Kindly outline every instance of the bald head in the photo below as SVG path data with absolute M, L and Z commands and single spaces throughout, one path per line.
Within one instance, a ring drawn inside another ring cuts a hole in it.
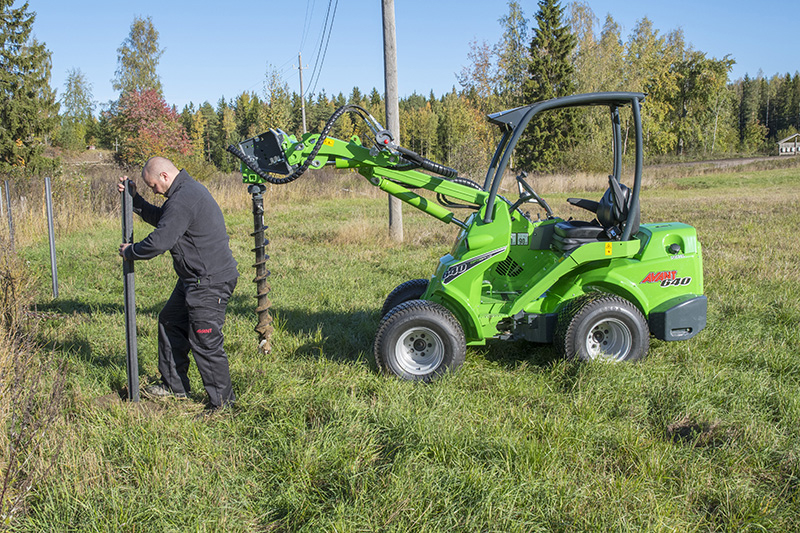
M 179 171 L 172 161 L 163 157 L 157 156 L 149 159 L 143 168 L 142 173 L 142 178 L 145 183 L 154 193 L 164 195 L 168 191 Z
M 171 160 L 163 157 L 157 156 L 149 159 L 145 165 L 142 172 L 143 175 L 148 174 L 152 176 L 165 172 L 174 177 L 180 172 Z

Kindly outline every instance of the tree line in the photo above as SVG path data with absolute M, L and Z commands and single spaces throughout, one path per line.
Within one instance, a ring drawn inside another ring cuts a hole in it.
M 534 17 L 528 21 L 517 0 L 510 0 L 498 20 L 503 31 L 498 43 L 471 42 L 464 69 L 457 75 L 458 85 L 442 96 L 413 94 L 400 100 L 401 143 L 424 156 L 460 170 L 465 175 L 480 177 L 498 139 L 484 116 L 488 113 L 572 93 L 603 91 L 640 91 L 648 94 L 642 112 L 648 160 L 667 157 L 700 158 L 775 152 L 775 142 L 800 130 L 800 73 L 729 80 L 733 57 L 714 58 L 688 45 L 681 29 L 660 33 L 647 18 L 640 19 L 627 37 L 609 13 L 601 24 L 587 3 L 578 1 L 562 5 L 558 0 L 540 0 Z M 117 50 L 118 66 L 112 83 L 120 98 L 97 109 L 90 83 L 78 68 L 70 70 L 60 99 L 50 85 L 50 52 L 30 35 L 35 16 L 26 5 L 15 9 L 11 0 L 0 0 L 3 16 L 0 22 L 0 82 L 0 166 L 4 172 L 48 170 L 57 163 L 43 156 L 44 147 L 51 144 L 67 150 L 83 150 L 88 144 L 114 150 L 122 164 L 140 165 L 152 154 L 164 154 L 194 168 L 234 171 L 239 164 L 225 151 L 225 147 L 272 128 L 298 134 L 303 132 L 302 110 L 304 106 L 308 131 L 320 131 L 330 115 L 343 104 L 358 104 L 385 124 L 383 95 L 375 88 L 366 94 L 355 86 L 349 94 L 328 95 L 324 90 L 304 97 L 290 90 L 274 67 L 266 70 L 262 92 L 245 91 L 234 98 L 188 105 L 179 111 L 164 100 L 157 65 L 163 52 L 158 43 L 159 34 L 149 17 L 135 17 L 128 35 Z M 564 111 L 531 124 L 514 157 L 519 169 L 539 171 L 559 169 L 595 171 L 604 169 L 609 143 L 602 114 Z M 348 116 L 336 124 L 331 135 L 341 138 L 369 135 L 363 124 Z

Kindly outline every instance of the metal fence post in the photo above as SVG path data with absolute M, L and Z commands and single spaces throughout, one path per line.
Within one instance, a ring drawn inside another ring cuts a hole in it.
M 46 206 L 48 225 L 50 252 L 51 271 L 52 281 L 53 298 L 58 299 L 58 280 L 55 243 L 54 226 L 53 213 L 52 196 L 51 177 L 45 177 L 45 184 Z
M 134 272 L 134 264 L 132 260 L 123 259 L 124 305 L 126 324 L 126 354 L 128 397 L 128 401 L 139 402 L 138 350 L 136 332 L 136 318 Z M 133 225 L 132 202 L 133 195 L 131 182 L 125 180 L 125 189 L 122 193 L 122 242 L 133 244 Z
M 5 196 L 6 202 L 8 223 L 9 231 L 9 235 L 10 247 L 13 253 L 15 247 L 14 230 L 13 219 L 11 209 L 11 201 L 9 188 L 9 184 L 8 180 L 4 180 L 5 190 Z

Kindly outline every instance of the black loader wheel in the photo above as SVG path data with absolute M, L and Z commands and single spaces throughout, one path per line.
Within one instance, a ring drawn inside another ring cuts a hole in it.
M 411 300 L 394 307 L 381 321 L 374 343 L 374 353 L 377 364 L 382 371 L 410 381 L 430 381 L 449 371 L 456 371 L 465 361 L 466 345 L 462 327 L 455 317 L 444 307 L 439 304 L 423 300 Z
M 396 287 L 387 297 L 383 305 L 381 312 L 381 317 L 383 317 L 396 306 L 407 301 L 419 299 L 426 292 L 429 282 L 427 279 L 414 279 L 405 282 Z
M 576 299 L 568 303 L 559 314 L 555 338 L 556 346 L 566 357 L 576 357 L 586 361 L 631 362 L 645 357 L 649 348 L 649 330 L 644 317 L 637 307 L 627 300 L 609 293 L 594 293 Z

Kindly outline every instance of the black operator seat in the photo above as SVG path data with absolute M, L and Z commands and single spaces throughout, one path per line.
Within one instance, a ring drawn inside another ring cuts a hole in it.
M 555 224 L 552 246 L 556 251 L 563 253 L 569 253 L 580 246 L 592 242 L 618 240 L 622 234 L 622 225 L 626 222 L 631 225 L 631 235 L 635 235 L 639 227 L 640 215 L 638 205 L 635 213 L 630 213 L 632 198 L 632 192 L 628 187 L 616 181 L 613 176 L 609 176 L 609 187 L 599 202 L 584 199 L 570 198 L 566 200 L 571 204 L 595 213 L 596 219 L 588 222 L 575 220 L 563 221 Z

